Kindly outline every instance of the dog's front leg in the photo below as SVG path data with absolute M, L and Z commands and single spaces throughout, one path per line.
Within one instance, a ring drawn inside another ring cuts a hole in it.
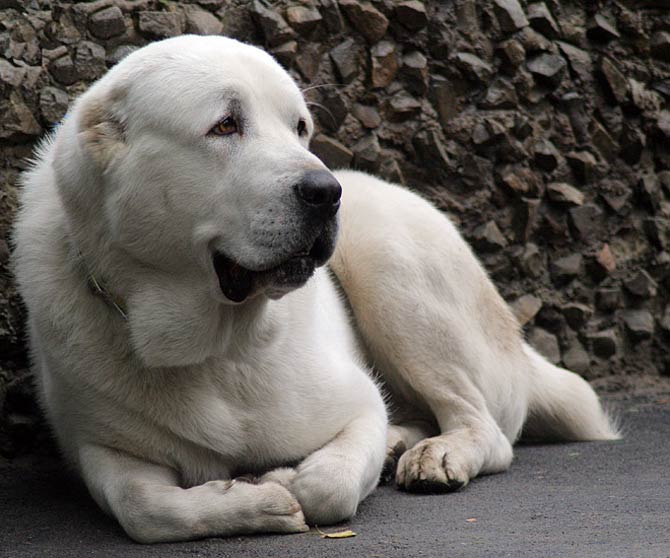
M 279 469 L 266 474 L 261 480 L 262 484 L 268 480 L 278 482 L 289 488 L 301 504 L 307 523 L 321 525 L 332 524 L 353 517 L 359 504 L 377 485 L 386 454 L 386 418 L 385 413 L 377 411 L 367 413 L 354 418 L 333 440 L 309 456 L 294 469 Z
M 130 537 L 139 542 L 146 543 L 178 541 L 206 537 L 258 532 L 294 533 L 307 530 L 299 503 L 285 488 L 276 483 L 270 482 L 259 485 L 228 480 L 211 481 L 188 489 L 179 488 L 177 472 L 172 469 L 141 460 L 119 451 L 96 445 L 86 445 L 79 451 L 79 461 L 83 476 L 92 495 L 101 507 L 116 518 Z

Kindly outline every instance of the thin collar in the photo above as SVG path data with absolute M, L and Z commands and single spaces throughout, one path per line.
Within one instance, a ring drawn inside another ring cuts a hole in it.
M 128 318 L 124 303 L 122 299 L 111 294 L 102 281 L 95 277 L 86 264 L 82 254 L 78 251 L 79 260 L 86 274 L 87 284 L 92 294 L 102 299 L 107 305 L 118 313 L 122 317 L 124 321 L 128 321 Z

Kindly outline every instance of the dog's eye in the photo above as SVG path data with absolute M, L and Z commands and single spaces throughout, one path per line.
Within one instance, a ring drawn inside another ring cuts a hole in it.
M 297 131 L 298 135 L 302 137 L 303 136 L 307 133 L 307 127 L 306 122 L 303 118 L 298 121 L 297 127 Z
M 238 132 L 238 125 L 236 120 L 231 116 L 227 116 L 213 127 L 210 132 L 215 135 L 222 136 L 226 136 L 231 135 Z

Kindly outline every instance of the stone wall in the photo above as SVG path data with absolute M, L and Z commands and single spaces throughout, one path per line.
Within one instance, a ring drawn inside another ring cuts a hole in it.
M 153 40 L 185 33 L 224 34 L 267 48 L 301 82 L 319 126 L 311 148 L 331 167 L 357 167 L 408 185 L 427 196 L 456 220 L 526 329 L 529 340 L 549 358 L 592 379 L 614 374 L 659 376 L 668 373 L 670 330 L 668 295 L 670 268 L 670 113 L 667 109 L 670 83 L 670 2 L 561 1 L 531 2 L 512 0 L 395 1 L 313 0 L 276 1 L 206 0 L 179 3 L 168 0 L 102 0 L 74 3 L 39 0 L 0 0 L 0 223 L 0 454 L 10 456 L 33 447 L 43 439 L 27 373 L 22 310 L 9 273 L 10 227 L 17 203 L 17 179 L 36 141 L 63 117 L 71 100 L 124 55 Z

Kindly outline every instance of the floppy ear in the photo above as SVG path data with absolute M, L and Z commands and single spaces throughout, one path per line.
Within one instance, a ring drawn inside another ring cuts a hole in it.
M 82 110 L 79 135 L 85 150 L 102 170 L 106 168 L 113 158 L 125 150 L 126 142 L 124 126 L 119 117 L 113 113 L 114 102 L 106 99 L 91 99 Z

